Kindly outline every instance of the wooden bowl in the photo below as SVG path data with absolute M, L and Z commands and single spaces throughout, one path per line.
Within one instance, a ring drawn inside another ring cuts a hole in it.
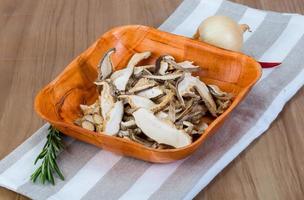
M 135 25 L 115 28 L 104 34 L 94 44 L 72 61 L 60 75 L 39 92 L 35 100 L 35 110 L 41 117 L 53 125 L 62 132 L 67 135 L 110 151 L 120 154 L 133 157 L 147 161 L 159 163 L 166 163 L 185 158 L 195 151 L 210 135 L 214 134 L 224 121 L 232 110 L 238 105 L 261 75 L 261 66 L 253 59 L 243 54 L 225 50 L 197 41 L 184 37 L 161 31 L 150 27 Z M 221 115 L 212 122 L 202 136 L 190 145 L 182 148 L 165 150 L 152 149 L 137 143 L 113 136 L 109 136 L 105 134 L 93 132 L 74 125 L 73 121 L 81 115 L 80 104 L 89 104 L 94 103 L 98 96 L 95 85 L 93 83 L 97 76 L 97 70 L 96 66 L 103 55 L 107 50 L 114 47 L 116 48 L 116 52 L 112 55 L 114 66 L 118 69 L 125 67 L 131 56 L 136 52 L 151 51 L 153 56 L 145 64 L 153 63 L 159 55 L 169 54 L 175 57 L 177 61 L 188 60 L 194 61 L 196 65 L 201 66 L 202 70 L 197 74 L 202 80 L 208 84 L 215 84 L 225 91 L 233 93 L 235 96 L 231 106 Z

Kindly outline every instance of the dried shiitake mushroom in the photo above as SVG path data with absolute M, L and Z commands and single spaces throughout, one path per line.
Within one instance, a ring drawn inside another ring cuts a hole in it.
M 135 53 L 128 62 L 126 68 L 113 72 L 114 67 L 112 63 L 111 56 L 115 51 L 115 49 L 111 49 L 105 53 L 98 66 L 98 76 L 95 82 L 99 93 L 99 97 L 95 103 L 91 105 L 79 105 L 83 115 L 75 121 L 75 124 L 89 130 L 118 137 L 142 144 L 150 148 L 161 149 L 178 148 L 186 146 L 190 144 L 202 134 L 208 127 L 208 123 L 204 119 L 207 117 L 214 119 L 224 112 L 230 106 L 232 99 L 232 95 L 223 91 L 216 85 L 207 85 L 198 78 L 192 75 L 191 72 L 199 70 L 199 66 L 194 65 L 192 61 L 185 61 L 177 62 L 173 56 L 169 55 L 160 56 L 156 61 L 155 65 L 149 65 L 135 66 L 141 61 L 151 56 L 151 52 Z

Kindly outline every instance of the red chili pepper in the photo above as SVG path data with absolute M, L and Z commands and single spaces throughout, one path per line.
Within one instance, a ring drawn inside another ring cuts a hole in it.
M 262 67 L 263 68 L 272 68 L 277 66 L 281 64 L 282 63 L 274 62 L 259 62 L 259 63 Z

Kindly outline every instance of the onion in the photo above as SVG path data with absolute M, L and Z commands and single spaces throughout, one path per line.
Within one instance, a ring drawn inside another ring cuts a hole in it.
M 198 29 L 195 35 L 194 34 L 194 39 L 198 39 L 205 42 L 215 46 L 234 51 L 241 51 L 243 44 L 243 33 L 250 30 L 249 26 L 245 24 L 240 25 L 230 18 L 225 16 L 211 16 L 202 22 L 198 28 Z

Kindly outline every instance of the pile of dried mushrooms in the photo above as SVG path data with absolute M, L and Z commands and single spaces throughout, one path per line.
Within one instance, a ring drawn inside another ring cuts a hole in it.
M 206 115 L 216 117 L 225 111 L 231 103 L 231 94 L 222 91 L 215 85 L 207 85 L 198 78 L 191 75 L 191 72 L 199 70 L 199 67 L 194 65 L 191 61 L 176 62 L 173 56 L 167 55 L 159 57 L 154 65 L 135 66 L 141 61 L 151 56 L 151 52 L 135 53 L 129 61 L 126 68 L 112 72 L 114 68 L 111 59 L 111 55 L 115 53 L 115 49 L 110 49 L 104 56 L 98 67 L 98 77 L 95 83 L 100 93 L 99 99 L 93 105 L 79 105 L 84 115 L 75 121 L 76 124 L 86 129 L 131 140 L 149 147 L 159 149 L 176 148 L 183 147 L 190 144 L 202 134 L 209 125 L 202 118 Z

